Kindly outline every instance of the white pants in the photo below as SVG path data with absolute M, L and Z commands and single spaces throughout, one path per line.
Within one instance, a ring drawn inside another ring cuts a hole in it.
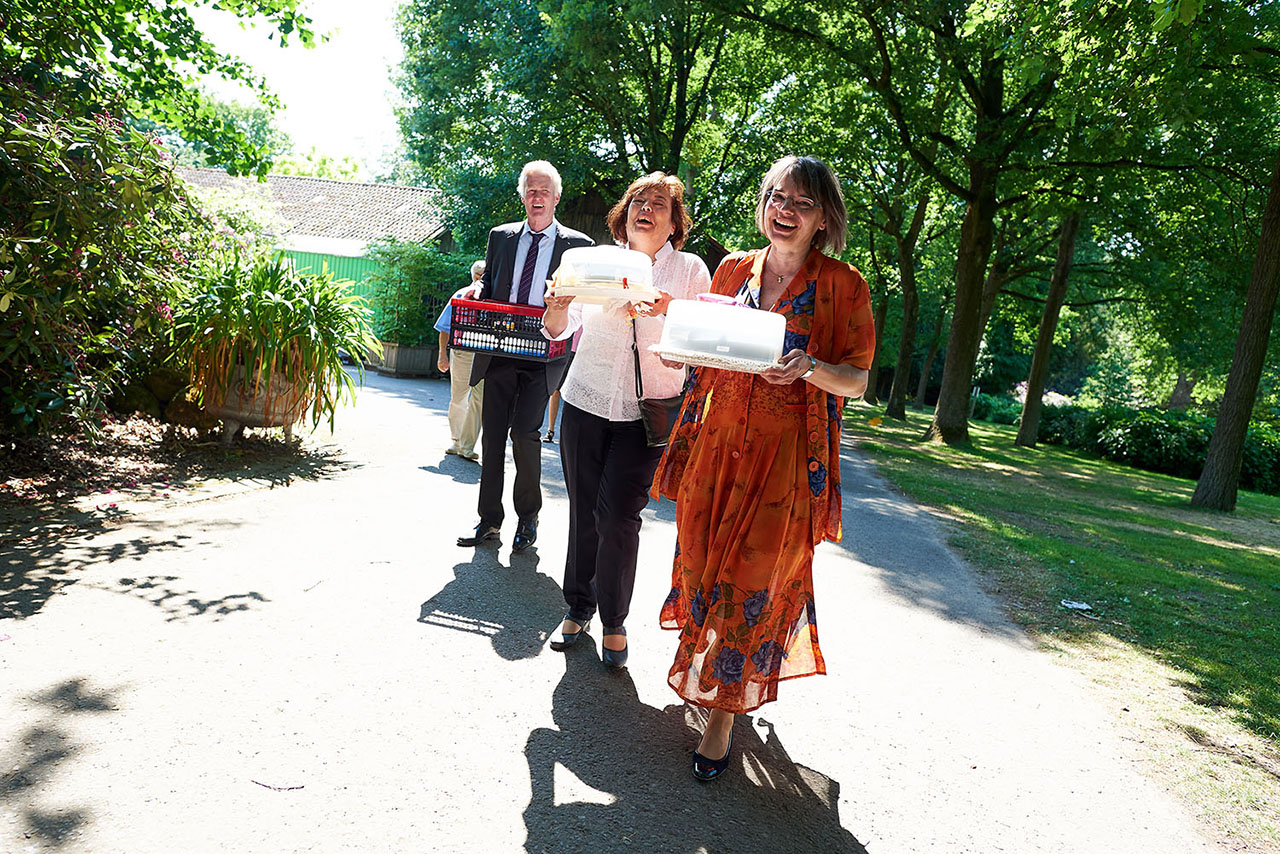
M 451 388 L 451 396 L 448 411 L 448 419 L 452 441 L 452 449 L 461 454 L 469 455 L 473 453 L 481 427 L 481 414 L 483 395 L 483 381 L 475 387 L 469 386 L 474 356 L 474 352 L 449 348 L 449 369 Z

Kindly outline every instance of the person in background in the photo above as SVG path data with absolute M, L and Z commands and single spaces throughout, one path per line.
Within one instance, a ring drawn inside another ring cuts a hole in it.
M 447 415 L 452 442 L 445 454 L 456 455 L 471 461 L 477 461 L 479 456 L 474 449 L 480 431 L 483 394 L 483 382 L 471 387 L 470 380 L 474 357 L 473 351 L 449 349 L 452 309 L 450 302 L 446 304 L 434 327 L 439 334 L 438 369 L 450 375 L 450 402 Z M 481 278 L 485 267 L 484 260 L 477 260 L 471 267 L 472 283 L 454 293 L 452 299 L 470 297 Z
M 558 386 L 564 370 L 563 361 L 543 362 L 479 353 L 475 355 L 470 384 L 486 383 L 482 407 L 481 472 L 477 510 L 480 518 L 473 532 L 456 540 L 459 547 L 470 547 L 499 538 L 504 514 L 502 503 L 504 489 L 506 445 L 509 434 L 516 468 L 512 498 L 518 521 L 512 548 L 516 553 L 531 547 L 536 540 L 538 516 L 542 505 L 540 431 L 550 393 Z M 527 219 L 495 227 L 489 234 L 479 299 L 545 306 L 544 293 L 549 274 L 558 268 L 561 256 L 567 248 L 595 245 L 591 237 L 560 225 L 553 217 L 562 192 L 562 179 L 552 163 L 534 160 L 522 167 L 517 186 Z
M 569 500 L 569 534 L 563 588 L 568 611 L 550 647 L 563 652 L 580 639 L 598 608 L 603 623 L 602 660 L 613 670 L 625 665 L 629 650 L 625 626 L 633 591 L 643 507 L 662 448 L 648 446 L 637 399 L 636 358 L 637 352 L 645 397 L 671 397 L 679 394 L 685 379 L 683 366 L 666 366 L 650 349 L 660 337 L 671 298 L 690 299 L 710 288 L 710 276 L 703 260 L 681 250 L 691 223 L 683 202 L 684 186 L 679 178 L 656 172 L 634 181 L 606 219 L 614 240 L 651 258 L 653 283 L 661 296 L 654 305 L 637 309 L 644 316 L 634 317 L 629 301 L 620 300 L 605 306 L 572 306 L 573 297 L 550 297 L 544 319 L 546 334 L 559 339 L 580 327 L 582 341 L 562 387 L 561 458 Z
M 855 267 L 823 253 L 839 254 L 845 246 L 847 213 L 838 181 L 828 166 L 817 158 L 788 156 L 774 163 L 763 179 L 757 200 L 756 225 L 769 243 L 764 249 L 727 256 L 715 272 L 711 292 L 735 298 L 744 308 L 781 313 L 787 320 L 780 364 L 757 374 L 702 367 L 693 369 L 682 413 L 654 477 L 653 491 L 676 501 L 677 538 L 671 590 L 661 610 L 661 627 L 680 631 L 668 683 L 687 702 L 710 710 L 702 739 L 693 755 L 692 770 L 697 780 L 715 780 L 729 767 L 734 717 L 776 699 L 779 681 L 826 672 L 817 630 L 811 571 L 816 544 L 841 538 L 840 437 L 843 399 L 863 394 L 876 341 L 868 285 Z

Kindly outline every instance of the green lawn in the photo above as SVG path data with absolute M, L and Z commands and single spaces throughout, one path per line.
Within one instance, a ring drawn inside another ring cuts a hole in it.
M 1195 482 L 1132 469 L 1049 444 L 1031 450 L 1014 446 L 1015 428 L 978 422 L 970 424 L 971 447 L 957 448 L 920 442 L 929 414 L 912 412 L 904 425 L 859 405 L 846 416 L 851 435 L 875 461 L 883 475 L 908 496 L 955 519 L 955 543 L 1010 604 L 1011 614 L 1035 635 L 1066 647 L 1104 634 L 1142 650 L 1183 674 L 1186 694 L 1193 702 L 1222 712 L 1275 749 L 1280 743 L 1280 497 L 1242 492 L 1233 515 L 1194 510 L 1188 504 Z M 1061 606 L 1062 599 L 1087 602 L 1093 610 L 1079 614 Z

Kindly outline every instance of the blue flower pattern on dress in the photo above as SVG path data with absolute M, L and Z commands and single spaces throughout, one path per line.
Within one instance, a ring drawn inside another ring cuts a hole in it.
M 816 299 L 816 280 L 809 280 L 803 292 L 790 299 L 779 301 L 779 312 L 785 311 L 787 307 L 791 306 L 791 313 L 798 316 L 813 315 Z
M 819 496 L 826 489 L 827 473 L 827 468 L 813 457 L 809 458 L 810 469 L 808 476 L 809 486 L 812 493 L 815 497 Z
M 807 351 L 810 339 L 810 335 L 794 332 L 789 329 L 784 332 L 783 353 L 787 353 L 794 349 L 798 349 L 802 351 Z
M 742 608 L 745 621 L 748 627 L 753 627 L 758 623 L 767 600 L 767 590 L 761 590 L 755 592 L 743 602 Z
M 708 608 L 701 589 L 696 591 L 690 610 L 690 617 L 699 628 L 703 625 L 707 615 Z
M 717 583 L 712 589 L 712 595 L 708 607 L 713 607 L 722 599 L 722 592 L 720 584 Z
M 737 684 L 742 679 L 746 656 L 738 650 L 724 645 L 714 663 L 713 670 L 713 677 L 726 685 Z
M 778 671 L 786 654 L 782 646 L 774 640 L 766 640 L 761 645 L 758 651 L 750 657 L 758 673 L 767 676 L 771 675 Z

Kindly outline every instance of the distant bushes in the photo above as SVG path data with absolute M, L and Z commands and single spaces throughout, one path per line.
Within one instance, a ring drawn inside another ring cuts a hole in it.
M 1214 419 L 1207 416 L 1175 410 L 1137 409 L 1122 407 L 1086 408 L 1072 405 L 1046 406 L 1042 409 L 1037 440 L 1093 452 L 1111 460 L 1139 468 L 1191 479 L 1199 478 L 1214 427 Z M 1240 483 L 1241 488 L 1269 494 L 1280 494 L 1280 430 L 1263 423 L 1254 423 L 1246 436 Z
M 999 424 L 1012 425 L 1017 424 L 1021 416 L 1022 404 L 1018 400 L 1008 397 L 980 393 L 975 396 L 973 403 L 973 418 Z

